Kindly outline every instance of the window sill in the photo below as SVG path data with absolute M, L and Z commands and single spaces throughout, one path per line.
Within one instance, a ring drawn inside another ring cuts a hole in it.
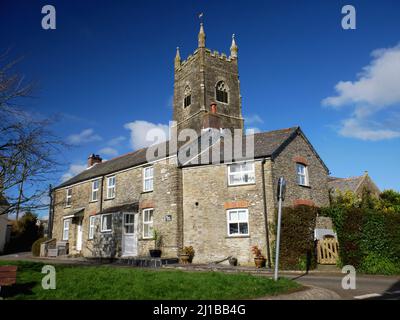
M 139 240 L 144 241 L 153 241 L 156 239 L 152 238 L 142 238 L 144 237 L 140 238 Z
M 104 201 L 110 201 L 115 199 L 115 197 L 111 198 L 105 198 Z
M 229 239 L 235 239 L 240 238 L 238 239 L 243 238 L 250 238 L 250 235 L 234 235 L 230 236 L 227 236 L 224 238 Z
M 112 230 L 101 230 L 103 231 L 99 231 L 102 233 L 112 233 Z
M 298 184 L 299 188 L 300 187 L 311 189 L 311 186 L 310 185 L 306 185 Z
M 72 208 L 72 205 L 68 205 L 70 206 L 65 206 L 64 209 L 67 209 Z
M 254 182 L 250 183 L 236 184 L 228 184 L 228 187 L 233 187 L 248 186 L 253 186 L 257 184 Z
M 90 203 L 96 203 L 100 200 L 92 200 L 90 201 L 88 202 Z
M 144 194 L 153 192 L 155 190 L 150 190 L 146 191 L 142 191 L 141 194 Z

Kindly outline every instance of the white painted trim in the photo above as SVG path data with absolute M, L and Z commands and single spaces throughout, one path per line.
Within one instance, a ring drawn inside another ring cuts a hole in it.
M 143 192 L 150 192 L 154 190 L 154 166 L 147 166 L 142 169 L 143 181 Z M 147 190 L 146 189 L 145 184 L 146 186 L 146 181 L 149 181 L 147 180 L 151 180 L 153 181 L 151 189 Z M 146 178 L 145 174 L 147 169 L 152 169 L 152 176 L 147 178 Z
M 228 170 L 227 174 L 228 186 L 235 186 L 248 185 L 255 184 L 256 182 L 255 165 L 254 161 L 244 161 L 242 162 L 238 162 L 227 165 L 227 170 Z M 230 182 L 230 178 L 231 176 L 237 174 L 235 175 L 242 174 L 250 173 L 252 172 L 254 176 L 254 181 L 252 182 L 246 182 L 232 183 Z M 238 164 L 240 165 L 242 163 L 251 163 L 253 168 L 252 170 L 248 171 L 239 172 L 235 173 L 231 173 L 231 167 L 234 165 Z
M 248 208 L 234 208 L 226 210 L 227 230 L 227 236 L 230 237 L 234 238 L 235 237 L 245 236 L 249 236 L 250 234 L 249 211 Z M 237 219 L 239 220 L 236 222 L 230 222 L 229 219 L 229 213 L 233 211 L 241 211 L 239 210 L 246 211 L 247 215 L 247 221 Z M 230 223 L 237 223 L 238 225 L 238 231 L 240 231 L 239 223 L 247 223 L 247 234 L 243 234 L 239 233 L 235 234 L 230 234 L 230 229 L 229 227 Z
M 101 232 L 104 233 L 108 232 L 112 232 L 112 213 L 109 213 L 105 214 L 101 214 L 100 227 Z M 103 217 L 105 216 L 109 216 L 107 215 L 111 216 L 111 229 L 103 229 Z
M 145 239 L 152 239 L 153 237 L 153 235 L 147 236 L 145 236 L 144 227 L 146 225 L 152 225 L 154 231 L 154 208 L 146 208 L 142 210 L 142 225 L 143 223 L 142 232 L 142 238 Z M 151 222 L 145 222 L 144 217 L 145 219 L 145 212 L 147 212 L 148 211 L 153 211 L 153 214 Z

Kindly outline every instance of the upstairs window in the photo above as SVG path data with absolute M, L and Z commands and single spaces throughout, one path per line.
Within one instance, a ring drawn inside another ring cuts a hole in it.
M 143 169 L 143 188 L 144 192 L 145 192 L 153 191 L 153 167 L 147 167 Z
M 228 185 L 232 186 L 233 185 L 239 185 L 250 184 L 255 183 L 255 177 L 254 162 L 245 162 L 241 163 L 238 163 L 232 164 L 228 166 Z
M 92 182 L 92 186 L 91 201 L 97 201 L 98 199 L 99 193 L 99 189 L 100 181 L 98 180 L 96 180 Z
M 111 199 L 115 198 L 115 187 L 116 181 L 115 176 L 112 176 L 107 178 L 107 199 Z
M 66 207 L 70 207 L 72 204 L 72 188 L 70 188 L 66 190 Z
M 216 99 L 218 102 L 227 103 L 228 103 L 228 91 L 224 81 L 219 81 L 216 86 Z
M 191 90 L 189 86 L 186 86 L 184 93 L 184 106 L 185 108 L 191 105 Z
M 297 183 L 300 185 L 304 186 L 308 186 L 309 185 L 308 176 L 308 169 L 306 165 L 299 163 L 296 164 L 297 178 Z

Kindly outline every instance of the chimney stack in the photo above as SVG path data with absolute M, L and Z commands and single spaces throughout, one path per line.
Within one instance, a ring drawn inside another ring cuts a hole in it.
M 88 168 L 94 165 L 102 162 L 102 158 L 98 155 L 92 154 L 88 157 L 88 160 L 87 164 Z

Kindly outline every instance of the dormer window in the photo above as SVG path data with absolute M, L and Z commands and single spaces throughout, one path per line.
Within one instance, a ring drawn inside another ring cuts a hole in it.
M 216 99 L 218 102 L 227 103 L 228 103 L 228 90 L 226 86 L 224 81 L 219 81 L 216 86 Z
M 184 93 L 184 106 L 185 108 L 191 105 L 191 90 L 189 86 L 186 86 Z

